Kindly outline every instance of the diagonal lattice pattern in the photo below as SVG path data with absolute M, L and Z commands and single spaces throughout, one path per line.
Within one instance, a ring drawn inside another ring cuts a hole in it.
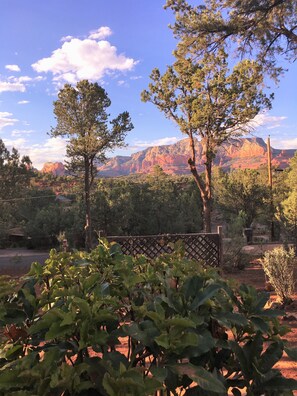
M 213 267 L 220 267 L 220 246 L 221 246 L 219 234 L 164 234 L 162 235 L 136 236 L 114 236 L 108 237 L 108 241 L 114 241 L 120 244 L 124 254 L 135 256 L 138 255 L 144 255 L 152 259 L 162 254 L 173 252 L 173 244 L 179 241 L 183 242 L 186 257 L 199 261 L 202 261 L 206 264 Z

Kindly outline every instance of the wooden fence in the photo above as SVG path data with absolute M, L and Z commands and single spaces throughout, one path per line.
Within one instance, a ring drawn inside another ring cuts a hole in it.
M 122 251 L 125 254 L 134 256 L 139 255 L 144 255 L 152 259 L 164 253 L 172 253 L 173 249 L 172 245 L 179 240 L 183 242 L 186 257 L 199 261 L 202 261 L 206 264 L 213 267 L 219 267 L 221 262 L 221 237 L 220 233 L 196 233 L 194 234 L 167 234 L 159 235 L 137 236 L 110 236 L 106 239 L 110 241 L 114 241 L 121 245 Z

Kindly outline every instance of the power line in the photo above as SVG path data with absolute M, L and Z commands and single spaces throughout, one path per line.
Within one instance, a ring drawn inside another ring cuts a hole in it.
M 14 198 L 4 199 L 0 199 L 0 202 L 9 202 L 13 201 L 28 200 L 35 199 L 50 198 L 54 197 L 56 198 L 62 195 L 63 194 L 57 194 L 59 195 L 52 194 L 54 195 L 35 196 L 31 197 L 24 197 Z M 79 195 L 82 193 L 72 193 L 69 195 Z

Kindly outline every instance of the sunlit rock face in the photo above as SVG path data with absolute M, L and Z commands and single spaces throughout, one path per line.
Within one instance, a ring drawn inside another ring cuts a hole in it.
M 160 165 L 165 173 L 170 174 L 189 174 L 188 160 L 191 156 L 188 138 L 184 139 L 174 144 L 168 145 L 151 147 L 135 153 L 130 156 L 118 156 L 108 159 L 106 164 L 97 164 L 98 176 L 105 177 L 112 177 L 140 173 L 145 174 L 152 173 L 156 165 Z M 253 138 L 243 138 L 233 139 L 218 148 L 214 162 L 214 166 L 219 166 L 226 171 L 234 169 L 256 169 L 263 165 L 267 165 L 267 146 L 263 139 L 255 137 Z M 291 149 L 285 150 L 272 148 L 272 167 L 284 168 L 288 167 L 290 158 L 294 155 L 296 149 Z M 51 173 L 58 176 L 65 175 L 65 170 L 64 165 L 60 162 L 48 162 L 43 165 L 42 172 L 47 173 Z M 205 160 L 203 156 L 201 143 L 196 141 L 196 156 L 198 171 L 203 171 Z
M 151 173 L 156 165 L 161 166 L 164 171 L 169 174 L 185 174 L 189 173 L 188 160 L 190 156 L 190 151 L 188 138 L 171 145 L 151 147 L 126 157 L 115 157 L 108 160 L 105 164 L 98 166 L 98 171 L 101 176 L 116 176 L 127 175 L 137 173 Z M 267 146 L 263 139 L 254 137 L 256 138 L 244 138 L 234 139 L 220 147 L 217 151 L 216 156 L 214 161 L 214 165 L 219 166 L 226 171 L 239 168 L 244 169 L 248 168 L 255 169 L 263 165 L 267 164 Z M 272 148 L 272 165 L 276 167 L 284 168 L 288 166 L 289 160 L 295 154 L 295 149 L 284 150 Z M 196 157 L 198 170 L 203 171 L 205 161 L 202 154 L 202 146 L 200 142 L 196 142 Z
M 62 162 L 46 162 L 41 170 L 42 173 L 50 173 L 56 176 L 61 176 L 65 175 L 65 168 Z

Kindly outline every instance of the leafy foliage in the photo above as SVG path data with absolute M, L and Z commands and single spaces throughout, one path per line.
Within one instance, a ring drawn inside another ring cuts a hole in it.
M 81 80 L 74 88 L 69 84 L 65 84 L 64 88 L 59 91 L 58 100 L 54 102 L 54 112 L 57 122 L 56 127 L 52 129 L 52 137 L 60 136 L 69 138 L 66 155 L 70 160 L 67 167 L 77 175 L 83 174 L 84 186 L 83 190 L 84 196 L 86 222 L 85 220 L 86 246 L 89 250 L 92 245 L 92 235 L 90 199 L 91 189 L 96 172 L 95 167 L 97 161 L 104 161 L 106 158 L 106 151 L 110 151 L 117 147 L 123 146 L 126 133 L 133 128 L 128 111 L 120 114 L 109 122 L 107 110 L 110 106 L 111 102 L 105 90 L 96 83 L 91 83 L 86 80 Z
M 174 255 L 165 255 L 152 262 L 142 257 L 134 258 L 122 255 L 117 244 L 107 245 L 104 240 L 91 252 L 58 253 L 53 249 L 44 267 L 34 262 L 20 289 L 0 277 L 0 297 L 1 301 L 0 322 L 3 329 L 1 334 L 0 395 L 81 395 L 132 395 L 151 395 L 160 390 L 176 395 L 183 391 L 185 395 L 206 395 L 227 394 L 228 389 L 237 395 L 245 386 L 249 395 L 289 395 L 296 386 L 296 381 L 284 378 L 273 366 L 281 357 L 286 344 L 280 337 L 289 330 L 279 324 L 277 316 L 281 313 L 264 307 L 268 296 L 259 294 L 252 288 L 244 285 L 235 290 L 213 270 L 207 270 L 184 258 L 180 246 Z
M 268 277 L 269 281 L 272 285 L 281 301 L 284 304 L 288 303 L 294 291 L 295 284 L 294 273 L 294 267 L 296 263 L 295 253 L 293 249 L 289 249 L 288 251 L 283 247 L 279 247 L 274 249 L 271 251 L 266 251 L 263 258 L 261 262 L 263 267 L 264 271 Z
M 3 141 L 0 138 L 0 182 L 1 186 L 0 191 L 0 246 L 5 244 L 5 240 L 9 228 L 17 225 L 18 219 L 15 212 L 20 199 L 28 188 L 30 184 L 30 179 L 33 174 L 31 161 L 28 156 L 21 157 L 18 151 L 14 147 L 10 152 L 6 147 Z
M 212 172 L 213 161 L 218 147 L 232 137 L 241 135 L 249 130 L 248 124 L 262 109 L 271 107 L 271 98 L 267 97 L 263 89 L 263 75 L 261 67 L 254 61 L 244 60 L 235 65 L 232 71 L 228 68 L 228 55 L 226 50 L 223 46 L 216 54 L 205 54 L 198 59 L 186 53 L 175 52 L 176 60 L 173 65 L 168 67 L 163 76 L 156 67 L 151 74 L 151 82 L 147 90 L 142 91 L 142 101 L 151 102 L 168 118 L 173 120 L 178 126 L 181 132 L 189 137 L 189 167 L 199 190 L 203 204 L 204 226 L 206 233 L 211 231 Z M 196 159 L 199 155 L 204 161 L 204 177 L 197 171 Z M 200 139 L 202 148 L 200 153 L 195 146 L 195 137 Z
M 178 0 L 167 0 L 167 5 L 176 13 L 176 21 L 173 27 L 175 35 L 183 39 L 180 44 L 180 50 L 189 51 L 195 56 L 205 52 L 214 52 L 225 42 L 232 42 L 233 47 L 235 46 L 239 59 L 249 54 L 264 65 L 267 72 L 276 78 L 282 70 L 277 64 L 277 56 L 281 55 L 293 61 L 297 58 L 297 39 L 296 20 L 297 6 L 295 0 L 220 0 L 205 0 L 204 5 L 193 6 L 190 2 Z
M 177 233 L 198 232 L 202 229 L 201 202 L 198 192 L 191 178 L 187 177 L 173 177 L 165 174 L 160 176 L 150 175 L 146 177 L 132 177 L 108 179 L 99 179 L 92 203 L 92 215 L 94 227 L 98 230 L 102 229 L 107 235 L 144 235 L 166 233 Z
M 228 223 L 234 223 L 235 219 L 240 217 L 242 219 L 241 230 L 245 227 L 251 227 L 252 222 L 264 214 L 268 215 L 267 205 L 270 195 L 269 187 L 262 182 L 258 171 L 250 169 L 238 169 L 227 173 L 218 173 L 214 179 L 214 190 L 215 200 L 218 206 Z

